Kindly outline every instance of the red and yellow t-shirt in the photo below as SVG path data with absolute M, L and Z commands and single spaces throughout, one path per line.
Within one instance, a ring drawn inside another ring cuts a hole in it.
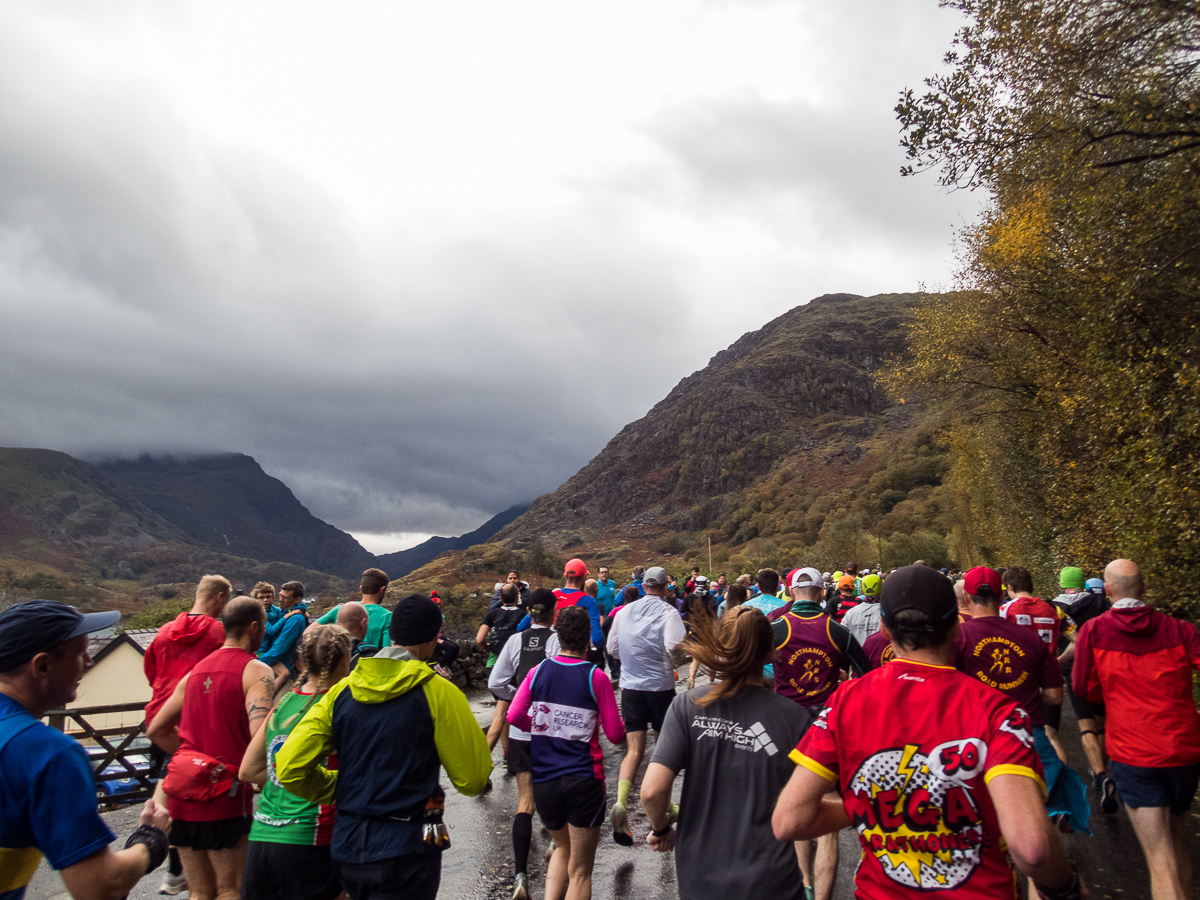
M 925 897 L 927 891 L 953 891 L 945 896 L 976 898 L 1015 897 L 1014 874 L 1003 849 L 1000 829 L 986 783 L 997 775 L 1015 774 L 1034 778 L 1044 791 L 1042 766 L 1036 752 L 1028 715 L 1010 699 L 951 667 L 933 666 L 900 658 L 842 686 L 790 756 L 793 761 L 838 784 L 846 810 L 858 834 L 864 857 L 855 878 L 856 898 Z

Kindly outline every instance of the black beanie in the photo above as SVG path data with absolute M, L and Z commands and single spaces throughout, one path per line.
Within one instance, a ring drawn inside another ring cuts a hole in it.
M 442 613 L 438 605 L 426 596 L 415 594 L 405 597 L 397 602 L 392 615 L 389 631 L 391 643 L 401 646 L 416 646 L 437 638 L 443 623 Z

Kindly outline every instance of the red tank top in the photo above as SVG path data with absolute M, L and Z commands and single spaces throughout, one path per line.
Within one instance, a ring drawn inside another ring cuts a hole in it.
M 830 617 L 824 614 L 806 618 L 789 612 L 780 618 L 788 622 L 789 637 L 780 650 L 780 656 L 774 667 L 774 692 L 805 706 L 821 706 L 838 685 L 839 673 L 844 664 L 843 656 L 831 639 L 829 632 Z
M 236 771 L 251 738 L 243 688 L 243 675 L 246 665 L 257 657 L 241 649 L 223 647 L 196 664 L 189 675 L 184 697 L 179 733 L 182 749 L 198 750 L 221 761 Z M 195 822 L 219 820 L 252 814 L 253 791 L 246 785 L 240 785 L 237 794 L 205 802 L 188 801 L 169 798 L 168 808 L 172 818 Z
M 1032 597 L 1018 597 L 1002 605 L 1000 612 L 1002 617 L 1031 630 L 1045 643 L 1052 654 L 1057 655 L 1061 621 L 1054 607 L 1046 601 Z

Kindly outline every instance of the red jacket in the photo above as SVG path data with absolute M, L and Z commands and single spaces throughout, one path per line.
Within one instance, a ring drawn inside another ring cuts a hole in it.
M 1079 634 L 1071 681 L 1076 694 L 1092 702 L 1104 702 L 1107 714 L 1106 748 L 1109 756 L 1123 764 L 1154 768 L 1180 766 L 1200 762 L 1200 718 L 1192 695 L 1192 669 L 1200 667 L 1200 632 L 1193 624 L 1169 617 L 1147 606 L 1111 610 L 1085 623 Z
M 144 672 L 153 691 L 151 700 L 146 707 L 146 724 L 150 724 L 157 713 L 170 697 L 181 680 L 198 663 L 224 644 L 225 634 L 220 621 L 208 615 L 181 613 L 178 617 L 160 628 L 144 656 Z

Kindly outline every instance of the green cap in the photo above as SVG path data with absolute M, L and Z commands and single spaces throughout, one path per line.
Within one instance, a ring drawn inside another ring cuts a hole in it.
M 1066 567 L 1061 570 L 1060 577 L 1060 586 L 1065 589 L 1083 589 L 1085 585 L 1084 575 L 1081 568 L 1077 567 Z
M 880 592 L 882 584 L 882 579 L 877 575 L 872 574 L 867 576 L 862 579 L 862 588 L 864 596 L 878 596 Z

